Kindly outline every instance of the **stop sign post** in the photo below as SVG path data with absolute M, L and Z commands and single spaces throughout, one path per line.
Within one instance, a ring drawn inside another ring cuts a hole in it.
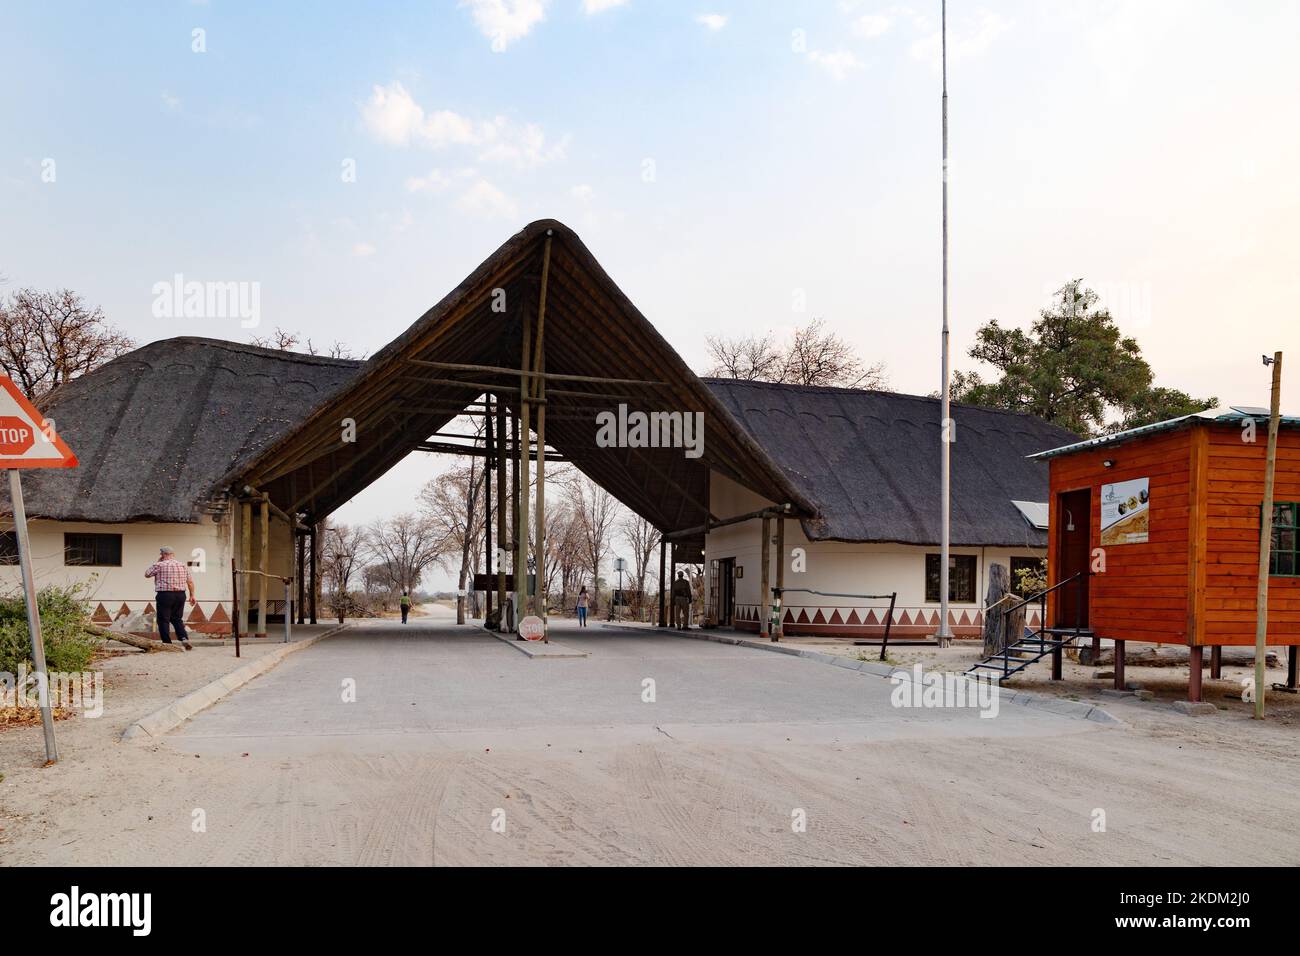
M 58 761 L 50 701 L 50 684 L 46 666 L 29 537 L 20 477 L 21 469 L 76 467 L 78 463 L 74 454 L 27 398 L 7 376 L 0 375 L 0 467 L 8 471 L 15 536 L 18 548 L 32 651 L 33 668 L 42 716 L 47 765 Z

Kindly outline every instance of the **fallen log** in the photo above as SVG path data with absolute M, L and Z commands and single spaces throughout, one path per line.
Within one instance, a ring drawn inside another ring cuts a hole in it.
M 83 625 L 83 632 L 102 639 L 112 640 L 135 647 L 148 653 L 163 651 L 172 651 L 183 652 L 183 648 L 178 644 L 166 644 L 161 641 L 143 637 L 127 632 L 118 632 L 92 625 Z

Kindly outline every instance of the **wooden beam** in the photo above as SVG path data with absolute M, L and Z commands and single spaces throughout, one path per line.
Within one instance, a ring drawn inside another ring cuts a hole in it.
M 640 379 L 553 373 L 532 370 L 522 373 L 525 377 L 550 381 L 564 381 L 600 384 L 633 385 L 652 387 L 671 387 L 669 383 Z M 480 372 L 517 376 L 521 374 L 520 370 L 504 367 L 407 359 L 408 363 L 421 366 L 446 370 Z
M 262 572 L 258 577 L 258 593 L 259 597 L 257 637 L 265 637 L 267 633 L 267 575 L 269 571 L 269 531 L 270 519 L 269 500 L 264 496 L 260 503 L 259 517 L 260 531 L 260 544 L 258 570 Z

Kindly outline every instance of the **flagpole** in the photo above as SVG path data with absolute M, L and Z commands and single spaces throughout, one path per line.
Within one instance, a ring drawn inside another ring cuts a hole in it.
M 941 494 L 940 619 L 936 636 L 941 646 L 947 646 L 952 638 L 949 622 L 950 552 L 950 487 L 951 445 L 955 438 L 950 407 L 949 328 L 949 293 L 948 270 L 949 243 L 948 228 L 948 110 L 946 56 L 946 0 L 941 0 L 942 138 L 942 349 Z

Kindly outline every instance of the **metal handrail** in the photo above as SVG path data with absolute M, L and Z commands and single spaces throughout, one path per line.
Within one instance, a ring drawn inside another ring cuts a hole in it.
M 1046 595 L 1083 576 L 1084 572 L 1081 571 L 1062 581 L 1052 586 L 1034 594 L 1009 607 L 1004 610 L 1004 614 L 1012 612 L 1033 602 L 1043 599 Z

